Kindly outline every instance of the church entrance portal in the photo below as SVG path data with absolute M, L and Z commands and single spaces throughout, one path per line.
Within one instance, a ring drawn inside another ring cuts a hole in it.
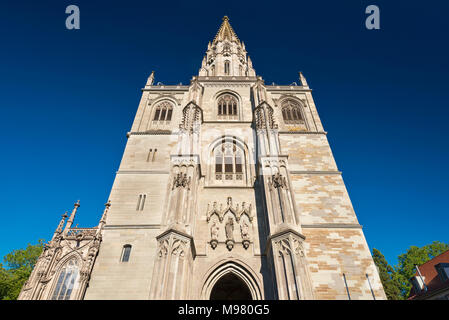
M 250 290 L 247 286 L 239 277 L 232 273 L 228 273 L 220 278 L 216 283 L 213 288 L 210 296 L 210 300 L 253 300 Z

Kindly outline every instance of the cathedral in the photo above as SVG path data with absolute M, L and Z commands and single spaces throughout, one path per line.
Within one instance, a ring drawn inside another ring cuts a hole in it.
M 189 85 L 167 85 L 155 83 L 153 71 L 144 88 L 108 201 L 96 228 L 83 228 L 72 225 L 81 203 L 75 203 L 72 213 L 63 215 L 51 239 L 45 246 L 30 277 L 21 290 L 19 299 L 28 300 L 136 299 L 239 300 L 346 300 L 350 299 L 383 300 L 386 296 L 362 230 L 354 211 L 340 172 L 336 165 L 308 83 L 300 71 L 298 82 L 287 85 L 265 84 L 263 78 L 257 75 L 244 43 L 238 38 L 225 15 L 215 38 L 209 43 L 198 74 L 192 77 Z

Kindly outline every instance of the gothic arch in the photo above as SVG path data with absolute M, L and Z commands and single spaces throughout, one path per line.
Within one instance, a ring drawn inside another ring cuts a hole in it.
M 203 284 L 200 290 L 200 299 L 204 300 L 208 300 L 216 283 L 223 277 L 231 273 L 244 283 L 249 290 L 253 300 L 262 300 L 263 298 L 262 292 L 260 284 L 261 282 L 251 267 L 239 259 L 231 258 L 221 260 L 212 266 L 205 274 L 201 283 Z
M 221 136 L 213 141 L 209 146 L 208 151 L 207 149 L 206 159 L 209 159 L 207 165 L 207 174 L 208 176 L 206 180 L 208 184 L 212 185 L 216 184 L 215 169 L 216 171 L 216 153 L 218 149 L 222 146 L 226 144 L 231 144 L 235 145 L 236 153 L 240 153 L 242 170 L 242 179 L 229 181 L 229 183 L 235 182 L 239 185 L 247 186 L 251 186 L 254 174 L 253 162 L 247 144 L 239 138 L 235 136 Z
M 276 106 L 281 106 L 284 101 L 287 100 L 293 100 L 297 103 L 303 108 L 307 107 L 306 106 L 305 102 L 297 97 L 293 95 L 287 95 L 283 94 L 285 95 L 281 95 L 279 99 L 276 102 Z
M 170 96 L 162 96 L 150 101 L 147 106 L 142 119 L 144 125 L 146 122 L 146 130 L 150 130 L 161 125 L 172 122 L 176 107 L 179 103 L 176 99 Z M 155 116 L 157 108 L 166 102 L 168 108 L 170 105 L 171 113 L 170 118 L 168 122 L 165 121 L 165 119 L 162 119 L 155 121 Z
M 55 267 L 55 273 L 54 273 L 51 281 L 50 288 L 46 294 L 48 300 L 51 300 L 57 285 L 59 277 L 62 271 L 67 265 L 70 261 L 75 260 L 78 270 L 78 276 L 76 281 L 75 288 L 74 292 L 72 292 L 71 297 L 75 297 L 78 293 L 80 282 L 80 273 L 82 269 L 83 265 L 83 260 L 80 254 L 76 250 L 75 252 L 71 252 L 65 255 L 58 263 Z
M 310 129 L 307 123 L 306 116 L 306 104 L 300 99 L 295 96 L 289 95 L 282 95 L 277 102 L 277 106 L 279 107 L 279 112 L 284 124 L 287 125 L 303 125 L 308 130 Z
M 218 111 L 220 98 L 224 96 L 229 95 L 235 98 L 237 104 L 236 107 L 236 115 L 231 118 L 228 119 L 231 120 L 241 120 L 242 118 L 242 106 L 243 108 L 242 100 L 241 96 L 236 92 L 232 90 L 227 89 L 223 89 L 215 93 L 213 97 L 213 102 L 215 113 L 215 118 L 221 120 L 226 120 L 220 117 L 224 115 L 219 115 Z

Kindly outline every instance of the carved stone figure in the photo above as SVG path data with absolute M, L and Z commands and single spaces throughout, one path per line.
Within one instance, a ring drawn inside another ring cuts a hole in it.
M 228 241 L 229 240 L 234 241 L 233 233 L 234 229 L 233 219 L 230 217 L 229 216 L 228 221 L 225 226 L 226 237 Z
M 247 221 L 243 221 L 243 222 L 240 227 L 241 231 L 241 233 L 242 239 L 247 240 L 249 239 L 249 227 L 247 223 L 245 222 Z
M 219 227 L 216 221 L 214 221 L 211 227 L 211 239 L 210 244 L 213 249 L 214 249 L 217 247 L 218 243 L 218 235 Z
M 215 221 L 214 221 L 211 227 L 211 239 L 214 240 L 218 240 L 218 235 L 219 227 Z
M 186 188 L 184 187 L 189 187 L 191 178 L 186 176 L 188 175 L 185 173 L 178 173 L 174 178 L 173 187 L 172 189 L 180 187 Z

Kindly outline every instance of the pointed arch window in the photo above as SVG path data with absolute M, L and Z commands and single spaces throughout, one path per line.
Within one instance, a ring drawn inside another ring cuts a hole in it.
M 244 172 L 244 152 L 236 145 L 235 141 L 230 143 L 230 142 L 225 142 L 215 148 L 214 152 L 215 160 L 215 179 L 225 181 L 242 181 Z
M 238 117 L 238 103 L 237 99 L 234 95 L 230 94 L 222 94 L 218 99 L 218 118 L 221 119 L 237 119 Z
M 291 99 L 288 99 L 283 102 L 281 106 L 283 119 L 286 124 L 304 124 L 304 118 L 299 103 Z
M 126 244 L 125 246 L 124 244 L 122 251 L 121 262 L 128 262 L 129 260 L 132 246 L 128 244 Z
M 229 75 L 230 73 L 230 63 L 227 59 L 224 64 L 224 71 L 225 75 Z
M 156 106 L 153 118 L 153 123 L 168 123 L 171 121 L 173 110 L 173 105 L 169 102 L 167 101 L 163 101 Z
M 57 283 L 52 295 L 52 300 L 69 300 L 74 289 L 77 283 L 79 275 L 79 270 L 78 263 L 76 259 L 71 259 L 61 270 L 58 278 Z

